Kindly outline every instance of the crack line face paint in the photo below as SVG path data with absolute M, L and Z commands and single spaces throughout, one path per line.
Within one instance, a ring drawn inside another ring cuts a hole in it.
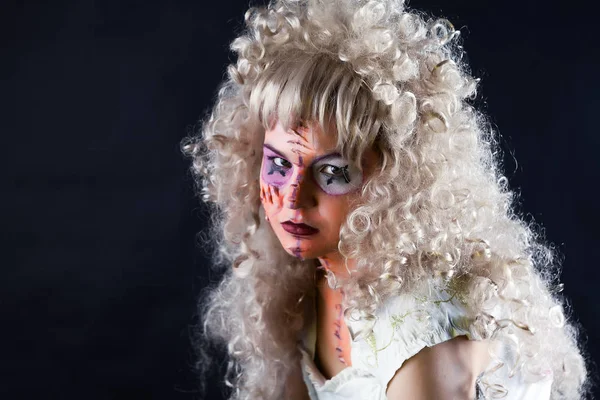
M 279 123 L 265 132 L 260 178 L 260 197 L 263 208 L 273 230 L 283 247 L 290 254 L 303 259 L 314 258 L 337 252 L 340 228 L 348 213 L 352 202 L 358 197 L 368 171 L 364 173 L 353 162 L 344 159 L 336 149 L 337 137 L 330 132 L 326 132 L 315 124 L 308 127 L 286 130 Z M 303 228 L 298 224 L 309 225 Z
M 320 158 L 312 162 L 310 166 L 304 168 L 302 156 L 299 156 L 298 168 L 300 169 L 295 182 L 291 185 L 296 188 L 306 172 L 305 169 L 310 169 L 310 174 L 312 178 L 321 189 L 326 193 L 332 195 L 340 195 L 347 194 L 360 188 L 363 180 L 362 171 L 351 163 L 344 160 L 341 155 L 334 153 Z M 262 179 L 268 184 L 278 187 L 283 186 L 290 178 L 295 167 L 293 163 L 281 156 L 276 152 L 272 146 L 265 145 L 263 152 L 263 160 Z

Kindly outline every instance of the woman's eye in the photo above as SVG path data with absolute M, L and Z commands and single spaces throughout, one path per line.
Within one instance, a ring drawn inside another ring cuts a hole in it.
M 315 167 L 314 172 L 314 178 L 319 187 L 326 193 L 332 195 L 342 195 L 347 194 L 359 188 L 362 182 L 362 171 L 355 166 L 353 164 L 343 160 L 338 160 L 339 165 L 327 164 L 323 164 Z
M 328 176 L 326 183 L 328 186 L 335 181 L 342 180 L 346 183 L 350 183 L 350 177 L 348 171 L 348 165 L 341 167 L 333 165 L 325 165 L 318 171 L 323 174 Z
M 281 167 L 285 168 L 289 168 L 291 167 L 291 163 L 288 161 L 282 158 L 278 157 L 269 157 L 269 159 L 271 159 L 275 165 Z
M 293 165 L 288 161 L 280 157 L 270 156 L 266 158 L 268 158 L 269 162 L 268 164 L 269 168 L 267 175 L 272 175 L 276 172 L 284 178 L 288 171 Z

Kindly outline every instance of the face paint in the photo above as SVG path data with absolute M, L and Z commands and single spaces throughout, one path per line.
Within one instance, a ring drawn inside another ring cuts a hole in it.
M 318 159 L 311 167 L 312 171 L 313 179 L 324 192 L 330 195 L 340 195 L 347 194 L 359 188 L 362 183 L 362 171 L 339 156 L 336 155 Z M 281 187 L 291 178 L 294 165 L 287 160 L 281 157 L 265 146 L 262 178 L 265 183 L 277 187 Z
M 264 148 L 262 178 L 265 183 L 278 187 L 280 187 L 288 181 L 292 174 L 292 164 L 266 147 Z
M 291 255 L 303 259 L 337 254 L 340 229 L 363 184 L 364 176 L 368 176 L 369 170 L 363 172 L 345 159 L 336 150 L 336 137 L 317 126 L 304 129 L 286 129 L 278 123 L 273 127 L 265 131 L 262 162 L 260 174 L 260 198 L 267 220 L 284 249 Z M 311 233 L 299 234 L 303 230 Z
M 266 212 L 267 212 L 267 216 L 276 214 L 280 211 L 282 204 L 282 198 L 277 187 L 261 182 L 260 185 L 261 190 L 260 195 L 260 199 Z
M 342 195 L 347 194 L 361 187 L 362 183 L 362 171 L 350 163 L 347 162 L 342 158 L 327 159 L 327 163 L 320 159 L 313 167 L 313 176 L 315 181 L 324 192 L 330 195 Z

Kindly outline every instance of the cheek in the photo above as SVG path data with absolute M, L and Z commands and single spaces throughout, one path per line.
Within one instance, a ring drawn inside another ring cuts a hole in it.
M 349 197 L 347 196 L 333 196 L 324 194 L 323 198 L 321 201 L 320 213 L 332 228 L 337 229 L 343 224 L 348 214 L 349 208 L 349 203 L 348 205 Z
M 351 195 L 359 190 L 361 188 L 354 186 L 347 184 L 333 184 L 329 185 L 325 184 L 320 184 L 319 181 L 319 185 L 323 192 L 330 196 L 334 197 Z
M 278 187 L 268 183 L 264 181 L 261 176 L 260 183 L 260 200 L 265 212 L 268 217 L 274 215 L 280 211 L 282 207 L 283 202 L 283 198 L 280 192 Z

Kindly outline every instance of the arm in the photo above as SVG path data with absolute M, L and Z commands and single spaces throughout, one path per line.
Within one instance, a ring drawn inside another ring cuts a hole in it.
M 417 400 L 437 399 L 442 400 L 466 400 L 475 398 L 475 382 L 479 374 L 484 371 L 490 360 L 488 350 L 489 342 L 469 340 L 464 336 L 460 336 L 431 347 L 427 347 L 406 361 L 390 381 L 387 388 L 387 399 L 392 400 L 402 400 L 406 399 Z

